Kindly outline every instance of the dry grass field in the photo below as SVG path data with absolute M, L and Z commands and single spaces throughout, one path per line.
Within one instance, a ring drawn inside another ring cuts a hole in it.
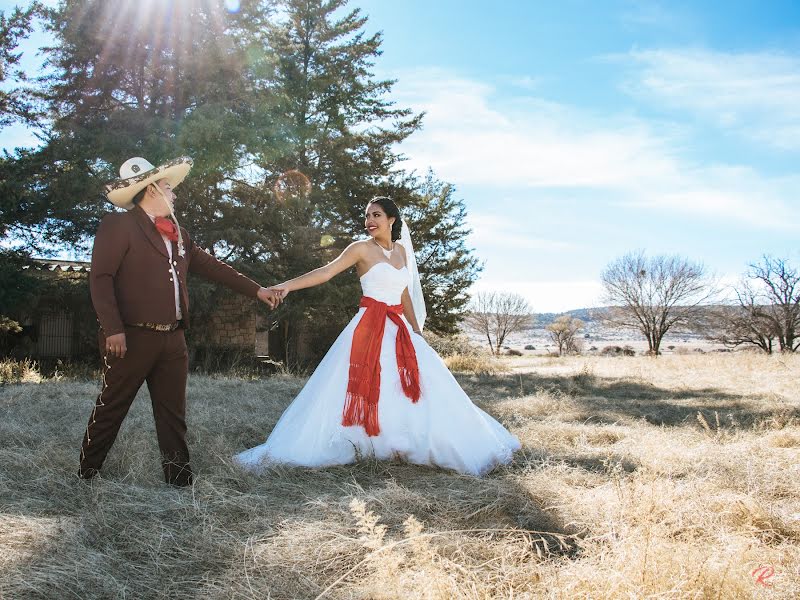
M 800 597 L 800 358 L 734 354 L 616 358 L 583 357 L 506 359 L 507 370 L 481 375 L 457 375 L 474 400 L 518 435 L 524 446 L 512 464 L 480 479 L 407 464 L 368 462 L 325 470 L 275 469 L 256 477 L 232 466 L 232 453 L 261 442 L 304 381 L 290 376 L 258 380 L 190 377 L 190 446 L 199 476 L 192 489 L 172 489 L 162 484 L 149 399 L 141 392 L 99 479 L 87 484 L 76 478 L 78 446 L 98 386 L 97 382 L 47 381 L 0 386 L 0 598 L 21 598 L 511 598 L 787 599 Z

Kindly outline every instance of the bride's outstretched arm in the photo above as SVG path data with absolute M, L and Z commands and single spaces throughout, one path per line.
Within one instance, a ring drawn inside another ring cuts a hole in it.
M 353 266 L 363 257 L 363 242 L 354 242 L 347 247 L 338 257 L 326 265 L 311 271 L 295 278 L 269 288 L 279 293 L 282 298 L 286 296 L 289 292 L 316 286 L 328 281 L 336 275 Z

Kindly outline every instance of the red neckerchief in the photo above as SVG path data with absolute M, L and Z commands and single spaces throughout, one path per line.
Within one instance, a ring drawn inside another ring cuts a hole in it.
M 177 242 L 178 240 L 178 233 L 177 228 L 172 220 L 164 217 L 155 217 L 154 224 L 158 231 L 172 241 Z
M 380 391 L 380 353 L 387 318 L 393 321 L 398 327 L 396 342 L 396 352 L 398 369 L 403 390 L 406 396 L 416 403 L 421 395 L 418 365 L 415 350 L 408 330 L 400 316 L 403 312 L 402 304 L 391 306 L 366 296 L 361 298 L 360 307 L 367 308 L 354 332 L 351 351 L 348 384 L 342 422 L 344 426 L 360 425 L 364 427 L 368 436 L 377 436 L 380 432 L 378 416 L 378 403 Z

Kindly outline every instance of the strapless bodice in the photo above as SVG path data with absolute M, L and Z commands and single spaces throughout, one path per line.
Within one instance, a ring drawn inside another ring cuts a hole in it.
M 410 275 L 408 270 L 405 266 L 399 269 L 386 262 L 379 262 L 372 266 L 360 279 L 363 295 L 390 305 L 400 304 L 402 293 L 410 283 Z

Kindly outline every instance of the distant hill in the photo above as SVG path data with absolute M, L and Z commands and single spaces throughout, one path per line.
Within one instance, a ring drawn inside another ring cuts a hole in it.
M 567 315 L 573 318 L 577 318 L 583 321 L 587 324 L 593 323 L 594 321 L 598 320 L 598 316 L 608 311 L 609 307 L 599 307 L 595 308 L 584 308 L 576 309 L 560 313 L 535 313 L 536 323 L 536 327 L 545 327 L 561 316 Z
M 584 321 L 584 326 L 580 332 L 581 337 L 590 349 L 594 344 L 600 346 L 609 344 L 632 345 L 639 351 L 646 351 L 646 340 L 637 330 L 613 327 L 602 319 L 613 307 L 604 307 L 586 307 L 558 313 L 534 313 L 534 323 L 531 327 L 513 334 L 508 338 L 507 346 L 521 348 L 528 345 L 533 345 L 542 351 L 550 347 L 551 340 L 545 328 L 559 317 L 566 315 Z M 673 345 L 695 349 L 705 344 L 708 338 L 706 332 L 700 328 L 672 328 L 665 338 L 666 346 Z M 485 340 L 463 322 L 460 328 L 479 345 L 485 344 Z M 710 314 L 717 306 L 709 306 L 704 308 Z
M 582 320 L 585 324 L 588 331 L 594 328 L 605 328 L 608 326 L 603 323 L 602 317 L 611 310 L 612 307 L 593 307 L 576 309 L 560 313 L 535 313 L 535 318 L 534 329 L 544 328 L 559 317 L 565 315 Z M 710 318 L 713 311 L 720 307 L 712 305 L 701 308 L 701 320 L 703 317 L 703 311 L 707 311 L 706 315 Z

